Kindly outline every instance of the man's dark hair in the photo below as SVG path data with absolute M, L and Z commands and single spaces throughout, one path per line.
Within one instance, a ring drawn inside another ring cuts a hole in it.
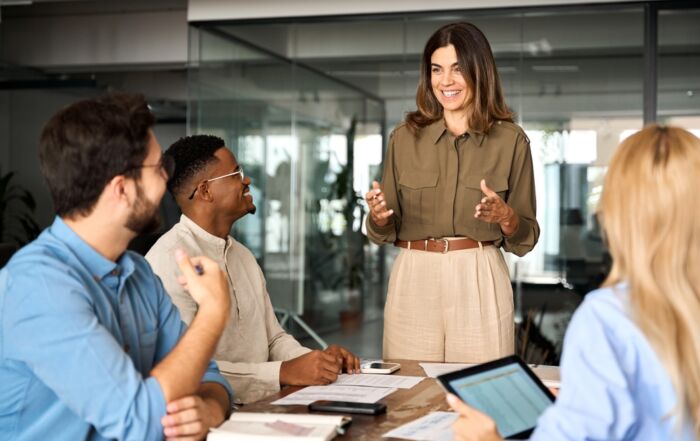
M 123 175 L 137 179 L 141 176 L 141 166 L 148 152 L 149 130 L 156 122 L 142 94 L 113 93 L 96 98 L 83 100 L 68 106 L 54 115 L 44 127 L 41 134 L 39 155 L 41 171 L 50 191 L 56 213 L 60 216 L 89 215 L 108 182 L 116 176 Z
M 174 159 L 175 167 L 174 172 L 168 183 L 168 189 L 174 197 L 186 193 L 190 193 L 194 190 L 192 178 L 200 172 L 211 163 L 218 161 L 215 155 L 216 151 L 225 146 L 223 139 L 210 135 L 195 135 L 182 138 L 172 144 L 165 154 L 170 156 Z

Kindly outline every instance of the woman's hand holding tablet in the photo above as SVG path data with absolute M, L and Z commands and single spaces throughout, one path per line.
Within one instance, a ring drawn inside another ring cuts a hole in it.
M 539 416 L 554 402 L 554 397 L 551 393 L 523 361 L 517 355 L 503 358 L 436 377 L 440 384 L 450 393 L 455 395 L 474 409 L 466 406 L 462 409 L 476 410 L 482 416 L 493 420 L 501 436 L 508 438 L 522 439 L 528 437 L 535 427 Z

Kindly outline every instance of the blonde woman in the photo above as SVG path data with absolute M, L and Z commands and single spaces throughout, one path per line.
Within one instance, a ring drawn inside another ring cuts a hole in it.
M 601 204 L 603 225 L 614 261 L 612 271 L 602 288 L 590 294 L 576 312 L 567 332 L 562 361 L 562 388 L 556 402 L 540 419 L 531 440 L 694 440 L 700 436 L 700 207 L 697 200 L 700 189 L 700 140 L 685 130 L 652 125 L 625 140 L 613 157 L 606 179 Z M 447 401 L 462 415 L 454 426 L 456 440 L 501 440 L 492 420 L 450 395 Z

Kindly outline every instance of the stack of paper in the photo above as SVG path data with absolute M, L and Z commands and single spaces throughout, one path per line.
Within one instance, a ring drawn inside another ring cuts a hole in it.
M 411 389 L 426 377 L 405 376 L 397 375 L 371 374 L 356 374 L 352 375 L 348 374 L 341 374 L 333 384 L 336 385 L 360 386 L 407 389 Z
M 437 376 L 449 373 L 469 367 L 476 365 L 474 364 L 452 363 L 418 363 L 424 370 L 427 376 L 432 378 L 436 378 Z
M 351 375 L 343 374 L 338 377 L 335 383 L 325 386 L 310 386 L 293 393 L 271 403 L 277 405 L 307 405 L 318 400 L 345 401 L 363 403 L 374 403 L 394 392 L 398 389 L 410 389 L 424 379 L 424 377 L 374 374 L 357 374 Z
M 211 429 L 207 439 L 211 441 L 254 441 L 258 440 L 277 441 L 292 441 L 301 439 L 311 441 L 327 441 L 333 439 L 344 424 L 350 421 L 349 417 L 305 414 L 286 414 L 237 412 L 219 427 Z

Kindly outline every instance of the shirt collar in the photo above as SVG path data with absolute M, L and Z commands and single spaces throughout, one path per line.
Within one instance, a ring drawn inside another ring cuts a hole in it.
M 54 221 L 50 227 L 51 234 L 67 246 L 82 264 L 95 278 L 102 279 L 108 276 L 120 275 L 126 278 L 134 271 L 135 266 L 133 260 L 126 251 L 115 262 L 108 259 L 92 247 L 79 236 L 57 215 Z
M 444 118 L 442 118 L 429 125 L 425 129 L 427 134 L 434 144 L 437 144 L 444 134 L 444 136 L 449 136 L 451 135 L 446 126 Z M 484 133 L 479 133 L 469 130 L 466 133 L 471 137 L 473 137 L 476 143 L 481 146 L 486 136 Z
M 231 243 L 231 238 L 229 235 L 225 240 L 208 232 L 184 214 L 182 214 L 179 222 L 188 229 L 200 240 L 209 245 L 214 247 L 215 249 L 223 251 Z

